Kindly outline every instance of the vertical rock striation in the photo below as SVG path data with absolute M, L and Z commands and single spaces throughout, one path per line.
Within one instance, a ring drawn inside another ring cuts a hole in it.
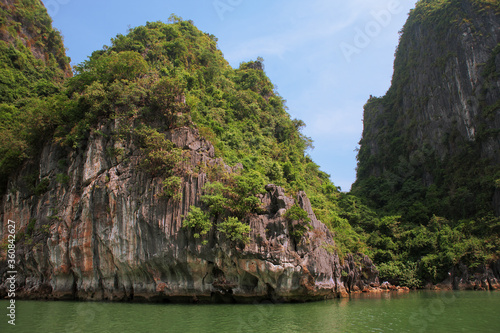
M 327 298 L 345 295 L 350 291 L 361 290 L 377 280 L 376 275 L 370 275 L 367 282 L 351 259 L 350 266 L 342 266 L 334 250 L 334 237 L 325 225 L 316 219 L 306 194 L 300 191 L 295 198 L 288 197 L 280 186 L 267 185 L 266 194 L 260 196 L 263 208 L 262 213 L 248 216 L 246 221 L 251 227 L 250 243 L 243 246 L 233 243 L 214 230 L 210 231 L 208 245 L 194 238 L 190 230 L 182 227 L 182 221 L 192 205 L 199 205 L 203 187 L 208 178 L 205 170 L 211 166 L 220 165 L 228 172 L 237 171 L 214 157 L 214 147 L 199 135 L 196 129 L 183 127 L 171 130 L 165 134 L 178 148 L 182 148 L 189 158 L 185 163 L 186 172 L 181 185 L 182 199 L 164 198 L 157 196 L 162 190 L 161 180 L 144 173 L 140 167 L 140 151 L 132 139 L 118 144 L 111 135 L 117 124 L 110 122 L 91 134 L 85 147 L 77 151 L 70 151 L 55 145 L 48 145 L 43 150 L 39 161 L 27 163 L 9 185 L 9 193 L 3 197 L 0 216 L 2 223 L 0 238 L 4 238 L 8 218 L 16 221 L 20 228 L 18 233 L 25 233 L 25 241 L 18 244 L 18 283 L 21 297 L 59 299 L 161 301 L 201 301 L 242 302 L 260 299 L 299 301 Z M 290 236 L 289 223 L 282 214 L 296 203 L 309 214 L 312 229 L 299 240 Z M 46 191 L 35 196 L 24 184 L 24 179 L 38 169 L 37 178 L 48 180 Z M 118 158 L 108 153 L 119 146 L 126 153 Z M 347 283 L 341 271 L 347 269 L 351 279 Z M 372 265 L 369 260 L 363 259 L 367 268 Z
M 375 178 L 381 179 L 387 191 L 403 196 L 416 196 L 414 201 L 424 201 L 426 189 L 432 185 L 438 186 L 443 197 L 448 197 L 450 206 L 462 206 L 434 212 L 451 218 L 464 218 L 483 210 L 492 210 L 500 216 L 500 190 L 493 181 L 499 176 L 500 152 L 500 80 L 500 14 L 498 5 L 488 1 L 457 0 L 444 2 L 420 1 L 412 12 L 403 29 L 396 55 L 392 85 L 383 98 L 371 98 L 365 106 L 363 135 L 360 144 L 357 180 L 352 189 L 357 193 L 368 192 L 363 188 Z M 413 179 L 424 188 L 419 198 L 417 193 L 403 193 Z M 380 207 L 387 203 L 372 194 L 372 198 Z
M 481 239 L 477 246 L 488 256 L 468 255 L 474 251 L 454 250 L 449 253 L 434 253 L 430 250 L 416 247 L 408 251 L 421 270 L 427 265 L 434 265 L 449 275 L 444 284 L 450 288 L 463 289 L 497 289 L 500 276 L 496 267 L 498 230 L 495 226 L 500 215 L 500 8 L 499 1 L 475 0 L 428 1 L 420 0 L 411 12 L 402 32 L 396 54 L 392 84 L 386 95 L 380 98 L 370 98 L 364 108 L 364 128 L 358 156 L 357 180 L 353 187 L 353 193 L 367 199 L 371 206 L 386 214 L 400 215 L 405 229 L 417 231 L 418 226 L 435 234 L 445 230 L 453 230 L 464 239 Z M 450 246 L 445 239 L 438 239 L 436 248 Z M 431 226 L 434 217 L 440 217 L 444 223 Z M 464 226 L 469 223 L 477 229 L 472 232 Z

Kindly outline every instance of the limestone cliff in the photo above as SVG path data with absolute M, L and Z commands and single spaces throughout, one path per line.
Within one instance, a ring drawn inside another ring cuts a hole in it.
M 451 1 L 419 1 L 403 28 L 394 64 L 394 73 L 391 87 L 384 98 L 371 98 L 365 106 L 363 135 L 360 144 L 357 181 L 353 188 L 355 192 L 370 197 L 378 207 L 393 205 L 395 200 L 403 203 L 399 208 L 408 211 L 412 204 L 417 211 L 420 202 L 429 207 L 425 201 L 431 196 L 446 200 L 431 207 L 432 213 L 451 218 L 466 218 L 483 211 L 493 211 L 500 215 L 500 190 L 497 183 L 500 176 L 500 132 L 500 83 L 498 79 L 500 72 L 500 10 L 497 2 L 485 1 L 455 0 Z M 370 192 L 369 185 L 377 187 L 378 191 Z M 432 216 L 429 212 L 423 212 L 424 218 Z
M 325 225 L 316 219 L 306 194 L 300 191 L 294 199 L 286 195 L 280 186 L 266 185 L 266 194 L 260 196 L 262 213 L 249 215 L 245 220 L 251 226 L 250 242 L 245 245 L 232 242 L 212 228 L 206 244 L 194 237 L 190 229 L 182 227 L 182 221 L 192 205 L 199 205 L 203 186 L 207 181 L 210 167 L 219 166 L 227 172 L 238 172 L 238 167 L 230 168 L 214 156 L 214 147 L 189 126 L 170 130 L 163 134 L 188 155 L 181 187 L 182 200 L 157 196 L 162 190 L 161 180 L 141 170 L 141 151 L 132 137 L 119 143 L 110 135 L 119 124 L 108 121 L 91 134 L 85 146 L 76 151 L 53 144 L 45 146 L 39 160 L 26 163 L 9 185 L 9 192 L 2 198 L 0 239 L 5 237 L 8 218 L 18 223 L 18 238 L 24 233 L 25 239 L 17 244 L 18 286 L 21 297 L 59 299 L 157 301 L 250 301 L 258 299 L 297 301 L 337 297 L 352 291 L 378 286 L 377 272 L 368 258 L 362 258 L 358 266 L 351 255 L 342 266 L 334 250 L 334 237 Z M 308 213 L 312 228 L 299 239 L 290 236 L 290 224 L 283 215 L 295 202 Z M 25 180 L 34 170 L 38 170 L 37 178 L 47 180 L 44 190 L 35 194 L 26 187 Z M 125 152 L 119 158 L 106 153 L 119 146 Z M 1 264 L 0 276 L 5 277 L 6 265 Z
M 397 221 L 388 232 L 370 225 L 366 228 L 372 232 L 372 242 L 381 250 L 374 260 L 377 265 L 407 267 L 411 263 L 416 284 L 436 283 L 445 280 L 447 288 L 468 289 L 499 289 L 498 261 L 500 245 L 500 230 L 498 226 L 500 211 L 500 9 L 499 1 L 473 0 L 430 1 L 422 0 L 417 2 L 401 32 L 400 41 L 396 54 L 392 84 L 386 95 L 380 98 L 370 97 L 364 109 L 364 126 L 358 157 L 357 181 L 353 186 L 353 193 L 365 199 L 368 204 L 383 215 L 396 216 Z M 389 237 L 382 242 L 380 233 L 384 233 Z

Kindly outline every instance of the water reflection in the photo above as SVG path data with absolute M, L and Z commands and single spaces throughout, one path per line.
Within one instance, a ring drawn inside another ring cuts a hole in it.
M 6 320 L 0 320 L 0 332 L 160 332 L 359 332 L 497 332 L 500 325 L 500 292 L 421 292 L 399 293 L 388 292 L 376 294 L 361 294 L 350 298 L 302 304 L 274 304 L 269 302 L 246 305 L 189 305 L 57 302 L 39 302 L 17 301 L 16 328 L 9 327 Z M 5 309 L 7 302 L 0 300 L 0 309 Z

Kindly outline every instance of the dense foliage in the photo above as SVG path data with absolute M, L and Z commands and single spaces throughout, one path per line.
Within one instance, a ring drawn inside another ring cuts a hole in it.
M 500 14 L 499 1 L 422 0 L 418 2 L 401 32 L 400 43 L 396 52 L 392 86 L 383 98 L 371 98 L 365 106 L 364 124 L 365 128 L 358 157 L 357 180 L 353 187 L 353 194 L 363 199 L 363 203 L 375 210 L 376 214 L 368 214 L 357 204 L 358 213 L 348 218 L 359 233 L 364 233 L 383 278 L 413 286 L 419 286 L 429 281 L 441 282 L 455 265 L 461 263 L 473 268 L 497 259 L 500 248 L 500 219 L 494 213 L 493 197 L 500 180 L 500 167 L 494 158 L 484 158 L 482 145 L 489 140 L 498 140 L 498 130 L 488 126 L 498 111 L 498 101 L 492 103 L 485 98 L 485 90 L 498 80 L 500 69 L 493 64 L 500 47 L 493 49 L 490 59 L 482 68 L 483 91 L 479 93 L 480 112 L 478 121 L 484 124 L 477 129 L 475 140 L 469 140 L 453 128 L 443 140 L 447 153 L 433 149 L 436 143 L 416 142 L 419 131 L 425 131 L 426 124 L 417 116 L 424 113 L 432 91 L 440 92 L 439 87 L 447 85 L 439 81 L 447 77 L 446 63 L 457 56 L 450 42 L 466 27 L 478 38 L 482 38 L 468 13 L 472 9 L 476 14 L 489 13 Z M 436 87 L 416 87 L 419 74 L 432 71 L 436 78 Z
M 195 231 L 193 233 L 194 238 L 199 238 L 205 236 L 212 228 L 212 224 L 209 218 L 209 216 L 198 207 L 192 205 L 188 214 L 184 219 L 183 223 L 183 227 L 190 228 Z M 202 241 L 204 244 L 208 243 L 207 239 Z
M 27 158 L 31 156 L 43 138 L 47 138 L 64 113 L 60 106 L 65 97 L 57 94 L 61 91 L 65 77 L 71 76 L 69 60 L 65 55 L 65 51 L 60 33 L 51 27 L 51 20 L 43 6 L 38 0 L 17 0 L 9 3 L 0 1 L 0 191 L 4 191 L 8 175 L 15 169 Z

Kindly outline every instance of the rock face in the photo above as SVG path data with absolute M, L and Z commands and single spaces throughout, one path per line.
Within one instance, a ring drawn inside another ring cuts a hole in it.
M 235 172 L 239 167 L 230 168 L 214 157 L 214 147 L 199 135 L 196 129 L 181 126 L 164 134 L 189 157 L 185 164 L 186 172 L 181 185 L 182 200 L 166 199 L 158 196 L 162 189 L 162 182 L 139 169 L 140 151 L 132 139 L 117 142 L 111 134 L 120 125 L 115 122 L 104 125 L 92 133 L 83 147 L 75 151 L 51 145 L 44 147 L 39 161 L 28 163 L 9 184 L 9 192 L 2 199 L 0 217 L 2 224 L 0 238 L 6 238 L 8 219 L 17 222 L 17 236 L 24 239 L 17 244 L 18 296 L 29 298 L 137 301 L 203 301 L 242 302 L 260 299 L 299 301 L 345 296 L 349 291 L 362 290 L 377 282 L 377 273 L 369 259 L 363 258 L 357 265 L 351 255 L 342 266 L 335 251 L 334 235 L 315 216 L 305 192 L 299 192 L 295 198 L 287 196 L 282 188 L 274 185 L 266 185 L 266 194 L 260 196 L 263 209 L 261 214 L 253 214 L 245 220 L 251 226 L 250 243 L 243 246 L 234 244 L 212 229 L 206 245 L 193 237 L 191 230 L 182 227 L 182 221 L 192 205 L 199 205 L 203 185 L 209 180 L 206 171 L 210 166 L 220 165 L 227 172 Z M 289 223 L 283 215 L 295 202 L 307 212 L 313 228 L 299 240 L 290 236 Z M 26 186 L 26 180 L 35 173 L 40 185 L 34 191 Z M 1 287 L 5 290 L 5 264 L 1 263 Z M 118 151 L 122 154 L 109 154 Z
M 500 290 L 500 260 L 495 261 L 490 266 L 482 265 L 475 270 L 471 270 L 462 264 L 456 266 L 451 273 L 451 284 L 453 289 L 462 290 Z
M 419 225 L 435 235 L 447 228 L 454 229 L 465 239 L 480 237 L 485 247 L 491 244 L 485 236 L 496 238 L 499 231 L 489 227 L 489 221 L 498 221 L 500 211 L 500 3 L 482 0 L 420 1 L 411 12 L 402 32 L 396 54 L 392 83 L 386 95 L 380 98 L 371 97 L 364 108 L 364 127 L 358 158 L 357 179 L 352 193 L 368 199 L 370 205 L 385 214 L 400 215 L 403 228 L 410 230 Z M 444 260 L 434 266 L 443 269 L 439 278 L 421 275 L 423 279 L 442 279 L 448 273 L 448 278 L 439 286 L 451 289 L 498 289 L 498 262 L 476 258 L 472 262 L 464 253 L 454 260 Z M 431 251 L 408 247 L 408 261 L 414 260 L 422 272 L 425 265 L 425 258 Z M 464 221 L 477 221 L 477 230 L 486 230 L 479 236 L 457 228 Z M 444 218 L 445 223 L 430 229 L 430 222 L 435 216 Z M 498 258 L 498 247 L 490 246 L 491 258 Z M 444 258 L 445 251 L 431 253 L 436 258 Z M 438 247 L 447 242 L 437 239 Z
M 491 76 L 500 69 L 500 53 L 497 47 L 500 36 L 500 25 L 499 14 L 492 9 L 480 11 L 469 1 L 453 1 L 460 4 L 450 16 L 460 21 L 456 26 L 452 25 L 439 33 L 422 21 L 406 25 L 403 31 L 405 35 L 398 48 L 392 90 L 399 88 L 403 92 L 397 95 L 391 106 L 399 111 L 391 123 L 398 126 L 398 133 L 404 133 L 407 129 L 414 145 L 413 150 L 422 149 L 426 145 L 441 158 L 456 154 L 460 141 L 476 141 L 481 130 L 487 133 L 487 129 L 498 129 L 500 125 L 500 115 L 497 104 L 495 108 L 486 108 L 497 103 L 500 97 L 500 82 Z M 375 103 L 374 107 L 365 110 L 365 121 L 373 126 L 365 126 L 366 136 L 370 136 L 371 132 L 378 132 L 389 124 L 388 114 L 397 110 L 388 110 L 389 103 Z M 488 136 L 482 144 L 481 157 L 489 158 L 500 164 L 498 132 Z M 373 153 L 379 150 L 379 143 L 374 140 L 372 148 Z M 452 132 L 456 136 L 452 142 L 449 137 Z M 386 167 L 382 166 L 379 172 Z
M 380 177 L 386 180 L 392 192 L 399 192 L 407 179 L 414 179 L 427 187 L 434 184 L 456 196 L 456 201 L 464 201 L 466 207 L 473 200 L 459 198 L 457 188 L 463 187 L 463 196 L 474 197 L 485 196 L 487 209 L 493 209 L 500 216 L 500 189 L 490 181 L 470 186 L 480 176 L 495 175 L 500 164 L 500 114 L 499 110 L 500 84 L 498 77 L 500 70 L 500 17 L 498 5 L 485 1 L 456 0 L 433 5 L 423 1 L 417 4 L 404 28 L 396 54 L 392 85 L 384 98 L 371 98 L 365 106 L 364 119 L 364 128 L 358 160 L 358 179 L 353 189 L 359 188 L 369 177 Z
M 447 279 L 441 283 L 434 286 L 429 286 L 430 289 L 467 290 L 500 290 L 500 260 L 497 260 L 488 265 L 481 265 L 473 269 L 472 269 L 461 263 L 457 265 L 451 270 Z

